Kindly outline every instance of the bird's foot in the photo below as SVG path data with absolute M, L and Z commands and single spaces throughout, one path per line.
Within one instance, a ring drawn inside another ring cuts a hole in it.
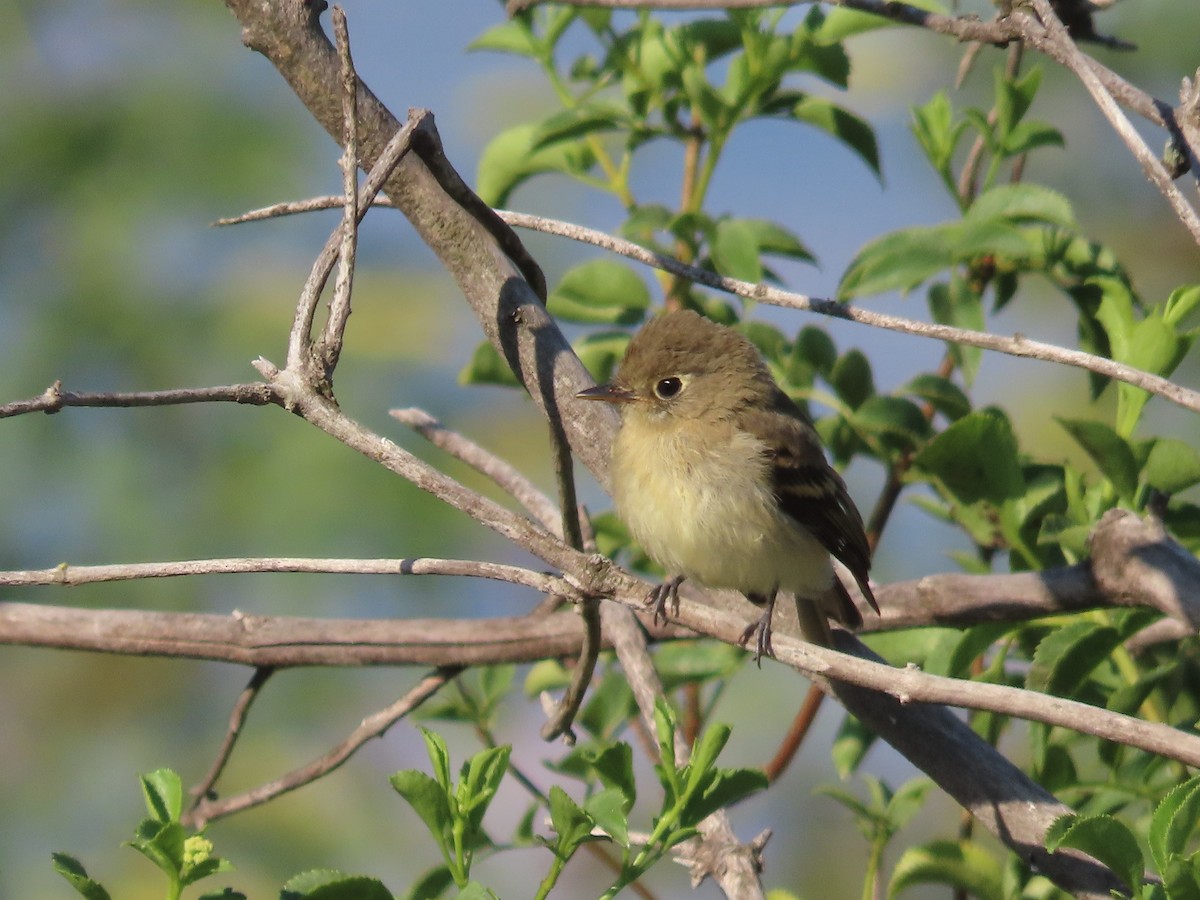
M 686 578 L 680 574 L 665 581 L 651 590 L 647 596 L 646 601 L 646 606 L 653 606 L 653 621 L 655 625 L 667 623 L 667 604 L 670 603 L 672 615 L 678 615 L 679 607 L 679 600 L 678 593 L 679 587 Z
M 772 646 L 772 619 L 773 607 L 768 607 L 761 617 L 744 630 L 738 642 L 740 646 L 746 646 L 751 637 L 755 637 L 755 644 L 754 661 L 760 669 L 763 655 L 774 658 L 774 654 Z

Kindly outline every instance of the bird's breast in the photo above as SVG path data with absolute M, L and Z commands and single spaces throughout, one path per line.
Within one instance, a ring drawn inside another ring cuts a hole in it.
M 648 554 L 671 573 L 683 574 L 709 587 L 734 589 L 747 593 L 768 594 L 778 586 L 806 596 L 829 588 L 833 575 L 827 551 L 804 529 L 778 508 L 770 475 L 771 461 L 761 440 L 729 423 L 658 422 L 648 417 L 627 416 L 613 447 L 613 489 L 619 515 Z

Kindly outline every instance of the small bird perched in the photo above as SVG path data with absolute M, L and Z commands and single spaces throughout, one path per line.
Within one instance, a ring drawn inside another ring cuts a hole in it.
M 796 594 L 801 630 L 806 640 L 829 647 L 833 643 L 828 617 L 854 628 L 863 620 L 831 565 L 831 555 L 848 567 L 866 600 L 879 612 L 868 579 L 870 553 L 861 518 L 839 474 L 827 463 L 818 435 L 804 413 L 776 384 L 754 345 L 742 335 L 690 311 L 675 311 L 651 320 L 634 336 L 612 382 L 579 393 L 577 397 L 617 404 L 622 421 L 612 449 L 611 481 L 617 511 L 643 549 L 672 576 L 649 594 L 657 618 L 664 616 L 668 600 L 677 608 L 679 584 L 688 577 L 707 587 L 735 589 L 766 610 L 742 635 L 742 644 L 756 634 L 756 659 L 771 652 L 771 619 L 778 590 Z

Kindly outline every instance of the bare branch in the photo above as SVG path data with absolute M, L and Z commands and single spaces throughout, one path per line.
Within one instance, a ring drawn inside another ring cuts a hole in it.
M 328 316 L 314 352 L 328 378 L 336 367 L 343 344 L 345 330 L 351 310 L 351 295 L 356 259 L 359 220 L 357 179 L 358 167 L 357 75 L 352 61 L 345 11 L 335 4 L 332 9 L 332 18 L 341 71 L 343 116 L 345 127 L 340 165 L 342 170 L 344 207 L 341 225 L 341 240 L 338 255 L 338 272 Z
M 734 834 L 726 813 L 722 810 L 703 820 L 699 826 L 700 840 L 690 842 L 682 852 L 688 859 L 694 885 L 709 875 L 719 883 L 727 897 L 759 898 L 763 896 L 759 874 L 761 870 L 761 848 L 739 842 Z M 642 723 L 649 736 L 656 733 L 655 705 L 664 695 L 664 689 L 647 648 L 646 634 L 631 609 L 612 603 L 603 603 L 600 610 L 604 634 L 610 639 L 637 703 Z M 677 731 L 675 743 L 675 763 L 680 766 L 687 762 L 691 750 Z M 656 745 L 652 739 L 649 743 L 652 753 Z
M 270 667 L 261 667 L 256 669 L 245 689 L 241 693 L 232 709 L 226 733 L 210 769 L 198 785 L 190 790 L 193 800 L 189 810 L 194 810 L 206 799 L 211 799 L 213 789 L 231 755 L 242 730 L 250 708 L 275 670 Z
M 199 830 L 214 820 L 260 805 L 283 794 L 315 781 L 339 767 L 370 739 L 381 736 L 396 722 L 421 704 L 462 671 L 463 666 L 443 666 L 428 674 L 412 689 L 395 703 L 367 717 L 340 744 L 307 765 L 294 769 L 278 779 L 247 792 L 219 800 L 204 799 L 181 818 L 185 825 Z
M 313 324 L 321 293 L 341 254 L 345 231 L 340 225 L 329 238 L 314 262 L 301 294 L 288 343 L 288 368 L 294 372 L 307 372 L 310 364 L 316 361 L 309 356 Z M 408 121 L 402 127 L 398 127 L 376 161 L 358 194 L 355 218 L 360 221 L 372 204 L 375 197 L 411 148 L 414 134 L 429 117 L 429 112 L 422 110 L 411 111 Z M 328 369 L 321 373 L 327 377 Z
M 928 323 L 849 306 L 830 299 L 818 298 L 719 275 L 711 271 L 692 266 L 610 234 L 565 221 L 513 211 L 497 210 L 498 215 L 513 226 L 550 234 L 589 244 L 708 287 L 761 303 L 805 311 L 893 331 L 994 351 L 1021 358 L 1029 358 L 1084 369 L 1140 388 L 1189 410 L 1200 412 L 1200 392 L 1181 386 L 1167 379 L 1112 360 L 1082 351 L 1031 340 L 1020 334 L 1009 337 L 933 323 Z M 224 222 L 249 221 L 341 206 L 341 199 L 336 197 L 318 197 L 264 208 Z
M 436 446 L 485 475 L 511 496 L 547 530 L 561 538 L 562 519 L 558 509 L 550 499 L 513 466 L 464 436 L 447 428 L 438 420 L 423 410 L 415 408 L 389 410 L 389 415 L 416 431 Z
M 831 300 L 811 297 L 724 276 L 688 265 L 625 240 L 582 226 L 528 214 L 500 211 L 501 216 L 515 226 L 557 235 L 594 245 L 653 267 L 688 278 L 706 286 L 762 303 L 806 311 L 904 333 L 982 348 L 1018 357 L 1030 358 L 1077 367 L 1136 386 L 1188 409 L 1200 412 L 1200 392 L 1183 387 L 1161 377 L 1096 355 L 1031 340 L 1020 334 L 1008 338 L 984 332 L 913 320 L 850 306 Z
M 563 578 L 514 566 L 478 561 L 429 558 L 372 559 L 269 557 L 252 558 L 222 558 L 168 562 L 75 566 L 64 563 L 51 569 L 15 571 L 0 571 L 0 586 L 57 585 L 68 586 L 139 579 L 219 574 L 283 573 L 383 575 L 433 575 L 475 577 L 522 585 L 543 593 L 555 593 L 578 599 L 579 593 L 575 586 Z
M 258 406 L 262 406 L 278 402 L 277 395 L 270 385 L 263 383 L 253 383 L 211 387 L 138 392 L 69 392 L 63 390 L 61 381 L 56 381 L 39 396 L 26 400 L 0 405 L 0 418 L 38 412 L 52 414 L 69 407 L 124 408 L 175 405 L 208 402 L 229 402 Z
M 110 609 L 100 610 L 3 601 L 0 605 L 0 645 L 42 647 L 137 656 L 198 659 L 262 667 L 332 666 L 349 667 L 414 665 L 523 663 L 578 655 L 584 627 L 575 615 L 528 616 L 476 619 L 342 619 L 257 616 L 237 612 L 227 615 Z M 678 626 L 655 626 L 648 615 L 642 623 L 651 635 L 659 639 L 684 633 Z
M 1169 202 L 1176 215 L 1189 231 L 1196 243 L 1200 245 L 1200 217 L 1184 197 L 1158 156 L 1149 148 L 1117 104 L 1090 64 L 1090 60 L 1079 50 L 1047 0 L 1029 0 L 1045 27 L 1045 40 L 1060 51 L 1056 57 L 1076 75 L 1087 89 L 1102 113 L 1139 163 L 1147 176 Z M 1044 49 L 1038 41 L 1030 41 L 1036 47 Z
M 957 17 L 938 14 L 895 0 L 826 0 L 829 4 L 872 14 L 902 24 L 920 27 L 961 41 L 1000 46 L 1022 39 L 1061 63 L 1066 64 L 1061 48 L 1055 45 L 1037 46 L 1040 25 L 1020 16 L 999 17 L 986 23 L 971 15 Z M 1113 97 L 1120 103 L 1156 125 L 1167 127 L 1170 107 L 1132 85 L 1116 73 L 1089 57 L 1085 57 L 1089 65 Z M 566 5 L 618 8 L 663 9 L 754 8 L 796 5 L 802 0 L 735 0 L 729 3 L 717 0 L 588 0 L 555 0 Z M 538 5 L 546 0 L 510 0 L 506 8 L 510 14 Z M 1113 46 L 1128 47 L 1124 42 L 1097 36 L 1100 42 Z

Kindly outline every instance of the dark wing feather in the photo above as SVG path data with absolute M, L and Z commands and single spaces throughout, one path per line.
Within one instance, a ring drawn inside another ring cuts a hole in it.
M 782 509 L 806 529 L 837 559 L 846 566 L 854 577 L 864 597 L 877 613 L 879 609 L 869 584 L 870 552 L 862 519 L 841 477 L 827 462 L 817 434 L 797 407 L 781 392 L 773 410 L 747 409 L 743 411 L 740 424 L 765 442 L 771 456 L 775 493 Z

